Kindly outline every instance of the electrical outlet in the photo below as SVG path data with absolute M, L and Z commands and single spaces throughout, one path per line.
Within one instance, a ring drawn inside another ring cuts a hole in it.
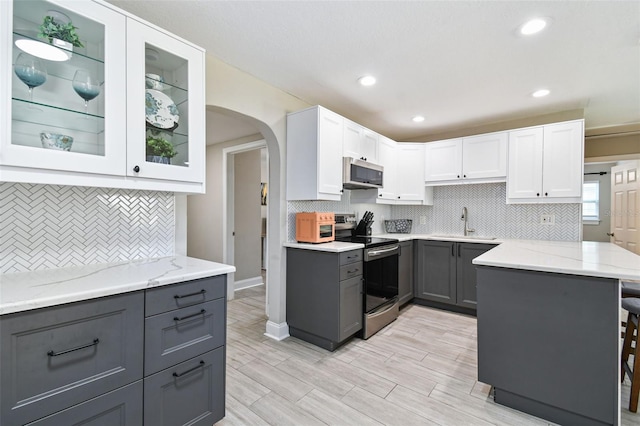
M 420 225 L 426 225 L 426 216 L 420 216 Z
M 540 223 L 542 224 L 549 225 L 554 225 L 555 223 L 555 215 L 549 214 L 543 214 L 542 216 L 541 214 L 541 219 Z

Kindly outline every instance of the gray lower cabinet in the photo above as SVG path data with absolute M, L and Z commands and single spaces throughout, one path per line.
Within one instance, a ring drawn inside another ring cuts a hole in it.
M 362 329 L 363 311 L 363 257 L 362 249 L 339 253 L 300 249 L 287 248 L 287 319 L 290 335 L 332 351 Z
M 131 384 L 89 400 L 36 421 L 28 424 L 27 426 L 52 426 L 71 425 L 94 426 L 132 426 L 141 425 L 143 421 L 142 402 L 143 382 L 140 380 Z
M 414 296 L 414 270 L 413 266 L 414 262 L 413 245 L 413 241 L 400 242 L 400 250 L 398 267 L 399 273 L 398 282 L 399 304 L 403 305 L 412 300 Z
M 476 270 L 471 261 L 476 257 L 496 246 L 492 244 L 422 240 L 416 242 L 415 263 L 416 278 L 415 283 L 415 298 L 421 301 L 435 302 L 435 306 L 454 306 L 465 309 L 469 312 L 475 310 L 477 305 L 476 288 Z
M 196 280 L 181 284 L 156 288 L 146 291 L 144 395 L 144 426 L 163 426 L 186 425 L 192 426 L 211 425 L 224 417 L 225 385 L 226 299 L 226 275 Z
M 225 366 L 225 347 L 218 348 L 145 378 L 144 383 L 144 424 L 151 426 L 170 426 L 179 425 L 202 426 L 211 426 L 224 416 Z
M 0 316 L 1 355 L 0 386 L 2 390 L 0 425 L 21 425 L 41 418 L 141 379 L 143 370 L 143 318 L 144 292 L 136 292 L 122 295 Z
M 147 290 L 0 316 L 0 391 L 0 424 L 49 426 L 72 425 L 111 426 L 168 425 L 211 425 L 224 417 L 226 316 L 226 274 Z

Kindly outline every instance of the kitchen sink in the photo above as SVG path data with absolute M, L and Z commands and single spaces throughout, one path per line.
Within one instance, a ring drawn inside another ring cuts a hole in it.
M 494 240 L 497 238 L 496 237 L 474 236 L 452 235 L 432 235 L 433 238 L 444 238 L 457 239 L 478 240 Z

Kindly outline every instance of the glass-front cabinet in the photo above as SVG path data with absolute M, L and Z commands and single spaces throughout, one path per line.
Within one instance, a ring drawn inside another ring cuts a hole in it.
M 178 39 L 130 18 L 127 23 L 127 47 L 129 53 L 127 79 L 127 107 L 129 111 L 128 140 L 143 141 L 147 143 L 128 144 L 127 153 L 127 175 L 135 176 L 198 182 L 203 180 L 204 156 L 199 147 L 204 139 L 204 88 L 193 83 L 204 81 L 204 62 L 202 52 Z
M 104 2 L 68 0 L 0 1 L 0 53 L 2 61 L 0 71 L 0 98 L 3 114 L 0 118 L 0 180 L 63 184 L 195 192 L 203 192 L 205 139 L 204 50 L 139 20 Z

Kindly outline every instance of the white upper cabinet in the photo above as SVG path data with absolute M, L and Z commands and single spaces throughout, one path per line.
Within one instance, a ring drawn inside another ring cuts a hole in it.
M 425 150 L 425 183 L 430 184 L 456 184 L 467 179 L 476 182 L 497 182 L 506 180 L 507 146 L 508 137 L 507 132 L 494 133 L 427 143 Z
M 507 181 L 507 203 L 561 203 L 580 202 L 582 196 L 584 133 L 584 120 L 573 121 L 535 127 L 509 132 L 508 176 Z
M 455 180 L 461 179 L 462 175 L 462 139 L 458 138 L 434 142 L 425 143 L 425 183 Z
M 2 107 L 0 151 L 0 180 L 4 181 L 193 192 L 204 192 L 204 51 L 157 28 L 146 25 L 106 3 L 90 1 L 58 0 L 0 1 L 2 25 L 0 32 L 0 54 L 3 58 L 0 73 L 0 100 Z M 38 37 L 39 27 L 45 20 L 74 25 L 78 39 L 74 47 L 59 47 L 59 41 Z M 166 144 L 157 152 L 172 159 L 151 159 L 147 142 L 151 137 Z M 45 48 L 53 57 L 34 49 Z
M 379 200 L 393 201 L 397 200 L 398 184 L 399 183 L 397 174 L 398 170 L 397 165 L 397 143 L 390 139 L 380 135 L 379 144 L 379 163 L 384 167 L 383 182 L 383 188 L 377 189 Z M 352 195 L 355 193 L 352 190 Z
M 425 157 L 424 155 L 425 143 L 397 143 L 397 198 L 399 203 L 404 204 L 422 204 L 425 199 L 424 170 L 425 170 L 424 163 Z
M 344 119 L 343 156 L 359 159 L 373 163 L 379 163 L 379 135 L 376 133 L 348 119 Z
M 125 16 L 94 2 L 58 1 L 54 4 L 42 1 L 1 1 L 0 6 L 3 21 L 0 32 L 3 60 L 0 97 L 3 107 L 0 165 L 45 170 L 67 171 L 109 175 L 123 175 L 126 157 L 126 110 L 123 106 L 126 97 Z M 76 32 L 83 47 L 72 47 L 73 51 L 58 49 L 37 37 L 39 27 L 48 14 L 67 20 L 77 27 Z M 34 53 L 31 47 L 42 47 L 51 49 L 52 54 L 61 54 L 62 61 L 49 60 L 31 55 L 17 46 Z M 83 70 L 84 80 L 80 80 L 79 70 Z M 49 148 L 48 141 L 56 145 Z
M 467 179 L 491 179 L 500 178 L 505 179 L 507 171 L 507 156 L 508 136 L 507 132 L 494 133 L 468 137 L 463 138 L 462 178 Z
M 127 157 L 127 176 L 194 182 L 203 182 L 204 178 L 205 103 L 203 86 L 192 82 L 204 82 L 204 58 L 201 51 L 171 36 L 132 19 L 127 20 L 128 63 L 127 68 L 127 109 L 129 113 Z M 169 158 L 153 154 L 148 142 L 165 141 L 174 155 Z
M 344 122 L 344 118 L 337 114 L 320 106 L 316 106 L 287 115 L 287 200 L 341 200 L 342 191 L 342 154 Z

